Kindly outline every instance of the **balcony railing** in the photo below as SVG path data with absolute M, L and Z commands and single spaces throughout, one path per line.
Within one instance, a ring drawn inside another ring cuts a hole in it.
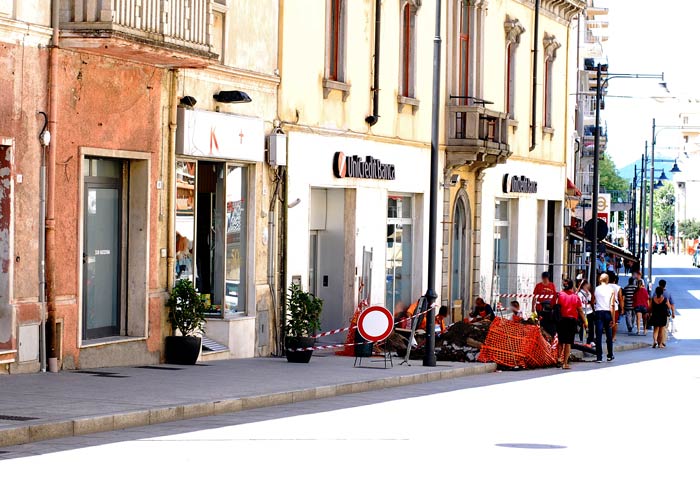
M 105 48 L 93 41 L 79 44 L 74 41 L 75 37 L 105 40 L 113 35 L 147 45 L 153 48 L 165 48 L 185 52 L 190 55 L 211 58 L 216 57 L 212 52 L 212 0 L 61 0 L 61 29 L 68 32 L 65 36 L 71 47 L 93 48 Z M 119 49 L 124 51 L 124 42 L 119 42 Z
M 453 105 L 448 107 L 448 136 L 447 140 L 448 152 L 448 157 L 452 157 L 456 162 L 467 161 L 485 161 L 493 163 L 501 163 L 511 154 L 508 142 L 509 134 L 507 114 L 490 110 L 480 105 Z

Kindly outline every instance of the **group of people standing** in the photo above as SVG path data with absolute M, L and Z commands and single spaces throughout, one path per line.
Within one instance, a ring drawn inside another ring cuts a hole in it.
M 595 347 L 596 363 L 602 363 L 603 359 L 602 338 L 605 334 L 608 362 L 614 361 L 614 347 L 619 319 L 624 315 L 629 335 L 646 335 L 648 326 L 653 328 L 653 348 L 666 348 L 666 327 L 669 316 L 675 319 L 675 307 L 672 296 L 666 288 L 666 280 L 660 280 L 652 299 L 638 271 L 633 271 L 627 286 L 623 288 L 618 285 L 618 275 L 613 271 L 599 274 L 597 286 L 593 290 L 589 282 L 582 280 L 576 289 L 573 280 L 567 279 L 563 281 L 563 290 L 559 292 L 551 281 L 548 272 L 544 272 L 533 293 L 533 309 L 537 312 L 542 330 L 550 337 L 558 335 L 558 358 L 562 368 L 569 369 L 569 355 L 577 334 L 582 342 L 585 331 L 587 338 L 587 343 Z

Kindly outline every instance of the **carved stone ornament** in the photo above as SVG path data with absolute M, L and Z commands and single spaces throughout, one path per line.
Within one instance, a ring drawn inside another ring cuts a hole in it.
M 555 36 L 545 33 L 543 41 L 544 47 L 545 57 L 548 58 L 555 59 L 557 50 L 561 47 L 561 43 L 557 41 Z
M 404 5 L 409 4 L 417 11 L 420 8 L 422 4 L 422 0 L 405 0 L 402 6 L 406 6 Z
M 521 35 L 526 31 L 524 27 L 521 22 L 517 19 L 513 19 L 507 15 L 504 24 L 505 31 L 506 35 L 506 43 L 512 43 L 519 44 Z

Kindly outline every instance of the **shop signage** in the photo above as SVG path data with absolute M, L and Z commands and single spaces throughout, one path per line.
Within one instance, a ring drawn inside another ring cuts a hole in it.
M 395 180 L 395 166 L 392 164 L 384 164 L 379 160 L 371 156 L 366 156 L 364 160 L 359 155 L 347 156 L 342 152 L 336 152 L 334 156 L 333 165 L 333 172 L 336 178 L 357 178 L 387 180 Z
M 604 220 L 606 224 L 609 224 L 610 215 L 611 211 L 611 194 L 599 193 L 598 202 L 597 215 L 600 219 Z
M 242 116 L 208 111 L 179 108 L 176 139 L 176 153 L 191 156 L 261 162 L 264 160 L 265 144 L 265 137 L 263 120 L 259 118 Z
M 504 193 L 522 193 L 531 194 L 537 193 L 537 182 L 531 180 L 523 175 L 519 176 L 512 176 L 506 173 L 503 177 L 502 188 Z

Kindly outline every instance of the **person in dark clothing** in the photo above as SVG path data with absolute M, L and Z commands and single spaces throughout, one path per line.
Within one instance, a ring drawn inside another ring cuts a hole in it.
M 634 296 L 638 287 L 637 286 L 636 281 L 634 277 L 630 277 L 628 284 L 623 289 L 624 308 L 626 324 L 628 332 L 628 335 L 632 335 L 635 325 L 636 313 L 634 309 Z
M 474 309 L 470 314 L 470 319 L 465 319 L 468 323 L 480 321 L 485 320 L 493 320 L 495 317 L 494 311 L 490 305 L 484 302 L 484 300 L 479 296 L 475 301 L 475 305 Z
M 654 342 L 652 348 L 665 348 L 664 329 L 666 326 L 669 314 L 671 311 L 671 305 L 669 301 L 664 295 L 664 289 L 662 286 L 658 286 L 655 290 L 655 294 L 650 303 L 651 309 L 651 314 L 649 322 L 649 325 L 653 327 L 653 338 Z
M 557 291 L 555 286 L 550 280 L 549 272 L 544 271 L 541 276 L 541 282 L 536 285 L 533 294 L 533 308 L 540 319 L 540 325 L 545 332 L 552 337 L 556 334 L 556 325 L 553 318 L 553 307 L 556 302 Z

